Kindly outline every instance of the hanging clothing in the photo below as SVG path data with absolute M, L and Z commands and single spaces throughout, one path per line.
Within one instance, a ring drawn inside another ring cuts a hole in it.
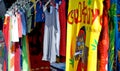
M 60 54 L 60 31 L 61 33 L 60 28 L 60 24 L 59 17 L 59 13 L 58 8 L 59 10 L 58 5 L 57 3 L 56 6 L 56 21 L 57 27 L 56 40 L 56 44 L 55 42 L 56 46 L 56 52 L 58 57 Z
M 30 33 L 31 29 L 32 19 L 30 7 L 30 6 L 29 2 L 27 5 L 26 3 L 26 7 L 24 9 L 26 13 L 26 33 Z
M 22 7 L 19 11 L 20 15 L 21 15 L 22 25 L 22 35 L 26 35 L 27 30 L 26 27 L 26 14 L 24 9 Z
M 20 50 L 21 52 L 20 46 L 18 42 L 16 42 L 15 45 L 15 63 L 14 61 L 15 67 L 15 71 L 21 71 L 20 61 L 20 57 L 21 53 Z
M 3 28 L 3 35 L 5 40 L 5 44 L 7 48 L 10 46 L 10 35 L 9 31 L 10 33 L 9 27 L 10 29 L 10 16 L 7 14 L 5 14 L 5 16 Z
M 45 22 L 45 18 L 43 10 L 43 6 L 41 1 L 39 1 L 36 5 L 36 22 Z
M 113 65 L 115 57 L 114 59 L 115 54 L 114 56 L 115 52 L 114 53 L 115 49 L 115 27 L 117 23 L 117 17 L 116 12 L 117 0 L 110 0 L 110 4 L 111 6 L 109 12 L 109 19 L 110 17 L 109 26 L 109 36 L 110 40 L 109 45 L 110 43 L 109 47 L 108 56 L 108 71 L 113 71 Z
M 114 70 L 119 71 L 120 71 L 120 1 L 118 0 L 117 1 L 117 21 L 115 29 L 115 59 L 116 69 Z
M 45 23 L 44 34 L 43 49 L 43 56 L 42 60 L 49 61 L 50 61 L 50 63 L 57 61 L 56 60 L 56 56 L 58 51 L 59 53 L 59 49 L 57 52 L 57 46 L 59 46 L 59 45 L 58 41 L 57 43 L 58 39 L 56 39 L 61 37 L 57 36 L 59 34 L 60 36 L 59 31 L 59 27 L 57 26 L 59 26 L 56 21 L 57 21 L 56 14 L 56 9 L 54 7 L 50 6 L 50 11 L 49 13 L 47 9 L 45 12 Z
M 99 40 L 98 45 L 98 63 L 99 61 L 98 65 L 98 69 L 96 70 L 101 71 L 108 71 L 108 66 L 107 68 L 108 64 L 108 57 L 109 43 L 109 35 L 108 28 L 109 30 L 108 25 L 108 20 L 109 22 L 108 15 L 108 11 L 110 7 L 110 0 L 107 0 L 102 3 L 104 4 L 103 11 L 103 17 L 102 30 L 101 31 Z
M 25 10 L 23 10 L 25 9 L 21 7 L 18 11 L 15 11 L 11 9 L 12 10 L 7 11 L 7 13 L 5 15 L 5 19 L 3 27 L 3 33 L 5 40 L 5 42 L 7 50 L 5 50 L 7 54 L 7 58 L 5 56 L 4 67 L 5 65 L 4 70 L 13 71 L 22 71 L 20 70 L 26 71 L 26 70 L 30 71 L 29 68 L 30 70 L 29 62 L 30 64 L 29 59 L 29 52 L 27 51 L 28 49 L 26 36 L 24 39 L 23 35 L 24 37 L 27 33 L 27 29 L 28 29 L 26 25 L 27 22 L 28 24 L 27 19 L 27 15 L 25 14 L 27 14 Z M 21 39 L 22 37 L 22 42 L 18 39 Z M 19 43 L 20 41 L 22 44 L 22 45 Z M 5 61 L 7 60 L 8 62 Z M 22 46 L 22 50 L 21 48 Z M 21 56 L 22 54 L 22 58 Z M 8 58 L 8 60 L 6 59 Z
M 11 29 L 12 35 L 11 33 L 12 38 L 11 36 L 12 40 L 10 41 L 15 42 L 19 42 L 19 38 L 18 29 L 18 21 L 16 16 L 14 15 L 12 15 L 12 24 L 11 22 L 12 28 Z
M 67 30 L 66 32 L 67 26 L 66 28 L 67 23 L 66 12 L 66 4 L 65 0 L 62 0 L 61 4 L 60 5 L 58 11 L 59 9 L 59 13 L 60 27 L 60 33 L 61 31 L 60 36 L 60 55 L 62 56 L 66 56 L 66 34 Z
M 27 71 L 25 70 L 30 71 L 30 68 L 29 63 L 30 65 L 29 60 L 29 53 L 28 49 L 29 51 L 28 47 L 28 43 L 27 36 L 23 36 L 22 39 L 22 71 Z
M 22 38 L 22 22 L 20 13 L 17 13 L 16 15 L 17 19 L 18 29 L 18 34 L 19 38 Z
M 102 26 L 102 19 L 101 17 L 103 13 L 103 0 L 69 0 L 68 12 L 67 25 L 67 42 L 66 47 L 67 45 L 66 52 L 66 71 L 96 71 L 97 69 L 97 47 L 100 34 Z
M 8 60 L 9 66 L 9 71 L 15 71 L 15 63 L 14 65 L 15 61 L 15 43 L 11 44 L 11 47 L 9 49 L 9 54 L 8 52 L 9 56 L 8 55 L 9 58 L 9 62 Z
M 44 61 L 42 60 L 43 52 L 43 46 L 44 32 L 44 25 L 46 25 L 42 22 L 38 22 L 37 21 L 36 26 L 28 35 L 29 45 L 30 59 L 31 68 L 32 70 L 38 68 L 39 71 L 49 71 L 50 69 L 50 62 L 48 61 Z
M 7 21 L 9 24 L 8 29 L 5 30 L 9 32 L 3 36 L 5 37 L 3 38 L 7 38 L 6 37 L 5 35 L 9 35 L 7 37 L 8 38 L 4 40 L 6 41 L 6 40 L 10 41 L 5 43 L 6 45 L 6 49 L 7 47 L 6 53 L 9 53 L 7 54 L 8 58 L 7 56 L 8 62 L 7 61 L 8 66 L 7 69 L 8 67 L 8 71 L 9 71 L 11 67 L 10 66 L 10 61 L 11 51 L 10 53 L 11 49 L 10 51 L 12 45 L 11 44 L 11 33 L 12 33 L 10 29 L 13 27 L 11 26 L 12 20 L 12 11 L 10 11 L 10 12 L 5 14 L 5 18 L 7 16 L 9 16 L 9 20 Z M 3 35 L 5 33 L 4 30 L 6 29 L 4 27 L 6 23 L 4 20 L 3 31 Z M 8 45 L 7 46 L 7 44 L 8 44 Z M 6 68 L 5 67 L 5 69 L 6 69 Z
M 4 62 L 3 69 L 4 71 L 8 71 L 8 51 L 6 45 L 4 47 L 4 54 L 5 52 L 4 57 Z

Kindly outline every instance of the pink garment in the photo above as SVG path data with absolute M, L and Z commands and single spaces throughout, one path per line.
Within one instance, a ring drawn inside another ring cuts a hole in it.
M 22 27 L 21 16 L 18 12 L 16 15 L 17 16 L 18 26 L 18 33 L 20 39 L 22 36 Z

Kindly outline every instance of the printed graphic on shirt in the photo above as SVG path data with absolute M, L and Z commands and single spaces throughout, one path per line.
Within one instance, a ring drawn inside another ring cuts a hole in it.
M 76 47 L 74 57 L 75 57 L 75 61 L 78 61 L 77 70 L 77 71 L 81 70 L 80 71 L 84 70 L 82 71 L 87 71 L 87 61 L 88 53 L 88 49 L 85 45 L 85 41 L 86 35 L 85 27 L 82 27 L 80 31 L 79 32 L 78 37 L 76 39 Z
M 68 16 L 67 21 L 67 43 L 66 60 L 66 71 L 96 71 L 97 65 L 97 46 L 100 33 L 101 29 L 102 25 L 101 27 L 102 20 L 101 22 L 103 7 L 103 0 L 91 0 L 93 1 L 89 0 L 69 0 Z

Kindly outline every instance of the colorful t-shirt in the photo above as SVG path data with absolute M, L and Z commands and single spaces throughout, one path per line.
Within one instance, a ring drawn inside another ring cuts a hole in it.
M 103 0 L 69 0 L 68 12 L 67 27 L 67 44 L 66 61 L 66 71 L 96 71 L 97 69 L 97 46 L 99 37 L 101 30 L 102 19 L 101 18 L 103 10 Z

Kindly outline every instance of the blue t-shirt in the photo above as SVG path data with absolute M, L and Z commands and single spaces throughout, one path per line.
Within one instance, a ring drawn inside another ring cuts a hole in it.
M 45 22 L 45 17 L 42 16 L 42 13 L 44 16 L 43 8 L 42 4 L 41 7 L 39 1 L 36 5 L 36 12 L 37 10 L 36 17 L 36 22 Z
M 24 9 L 20 9 L 19 12 L 21 16 L 22 28 L 22 35 L 26 35 L 26 29 L 27 31 L 26 25 L 27 21 L 26 23 L 26 18 L 25 11 L 22 10 Z

